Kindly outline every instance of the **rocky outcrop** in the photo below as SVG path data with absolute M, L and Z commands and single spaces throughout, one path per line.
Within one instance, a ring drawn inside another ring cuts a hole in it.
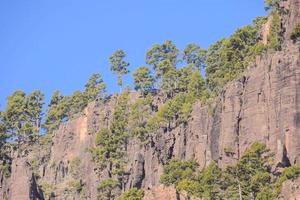
M 289 180 L 285 182 L 284 183 L 281 190 L 281 194 L 279 198 L 283 200 L 283 199 L 296 200 L 300 199 L 300 180 L 299 178 L 295 180 Z
M 169 158 L 176 157 L 182 159 L 195 159 L 201 167 L 205 167 L 210 161 L 215 160 L 222 167 L 235 162 L 250 144 L 256 141 L 263 141 L 275 154 L 275 163 L 274 168 L 287 166 L 300 162 L 300 62 L 299 43 L 295 43 L 289 39 L 290 34 L 300 17 L 300 0 L 283 1 L 281 5 L 283 14 L 281 19 L 282 35 L 284 42 L 282 51 L 265 54 L 256 58 L 255 62 L 238 78 L 227 85 L 215 101 L 205 105 L 199 103 L 195 104 L 188 122 L 177 126 L 171 130 L 160 130 L 152 134 L 149 143 L 141 143 L 137 138 L 129 141 L 126 152 L 127 163 L 125 188 L 136 187 L 143 187 L 146 192 L 145 200 L 160 199 L 176 199 L 176 193 L 173 188 L 160 187 L 159 178 L 162 172 L 162 166 Z M 13 160 L 11 178 L 1 180 L 0 199 L 22 200 L 33 199 L 74 199 L 97 199 L 97 186 L 100 180 L 104 178 L 106 174 L 97 174 L 88 149 L 94 146 L 95 136 L 98 130 L 109 126 L 115 103 L 116 96 L 114 95 L 106 102 L 94 102 L 88 105 L 83 114 L 60 125 L 59 129 L 54 132 L 52 140 L 46 147 L 39 145 L 30 151 L 16 154 Z M 299 180 L 285 182 L 282 191 L 282 195 L 291 199 L 299 199 Z M 72 163 L 75 159 L 80 160 L 78 167 L 82 174 L 74 178 L 70 172 Z M 72 190 L 70 184 L 73 180 L 81 183 L 80 191 L 76 188 Z M 137 98 L 139 94 L 132 92 L 130 98 L 132 102 Z M 34 170 L 33 159 L 38 159 L 38 168 Z M 159 105 L 161 101 L 159 96 L 155 97 L 154 104 Z M 51 189 L 51 194 L 47 193 L 47 187 Z M 182 195 L 180 199 L 186 199 Z

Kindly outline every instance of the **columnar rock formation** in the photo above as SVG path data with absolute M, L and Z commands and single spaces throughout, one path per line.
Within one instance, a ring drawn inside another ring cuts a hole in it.
M 274 171 L 278 167 L 286 166 L 300 162 L 300 62 L 299 43 L 293 43 L 289 37 L 300 16 L 300 0 L 290 0 L 282 2 L 282 7 L 289 12 L 282 17 L 282 29 L 285 40 L 281 51 L 265 54 L 258 57 L 241 76 L 227 85 L 217 99 L 212 103 L 204 105 L 200 103 L 195 104 L 190 118 L 187 124 L 183 124 L 168 132 L 161 130 L 154 134 L 149 143 L 143 144 L 136 140 L 130 140 L 126 154 L 128 159 L 126 188 L 133 187 L 143 187 L 146 191 L 146 199 L 174 199 L 173 190 L 169 188 L 164 191 L 159 185 L 159 178 L 162 172 L 162 166 L 170 157 L 177 157 L 181 159 L 196 159 L 201 167 L 206 166 L 211 160 L 215 160 L 222 167 L 234 162 L 253 141 L 263 141 L 275 154 L 275 160 Z M 80 168 L 84 175 L 85 191 L 87 199 L 96 199 L 97 193 L 97 184 L 99 179 L 94 170 L 95 167 L 88 149 L 94 145 L 95 135 L 98 129 L 108 127 L 115 102 L 115 97 L 113 96 L 105 103 L 93 102 L 87 107 L 84 114 L 61 125 L 54 133 L 50 149 L 38 144 L 24 152 L 16 152 L 13 160 L 11 178 L 0 180 L 0 199 L 24 200 L 29 199 L 44 199 L 44 195 L 38 186 L 36 177 L 33 172 L 32 159 L 41 157 L 44 161 L 37 169 L 40 175 L 39 182 L 46 181 L 54 185 L 53 199 L 82 199 L 79 195 L 75 196 L 65 189 L 70 178 L 70 161 L 75 158 L 80 158 L 81 162 Z M 283 194 L 292 195 L 290 199 L 299 197 L 299 180 L 297 183 L 285 184 L 283 188 Z M 133 99 L 137 98 L 138 93 L 131 93 Z M 167 193 L 154 195 L 153 191 Z M 298 188 L 298 194 L 295 188 Z

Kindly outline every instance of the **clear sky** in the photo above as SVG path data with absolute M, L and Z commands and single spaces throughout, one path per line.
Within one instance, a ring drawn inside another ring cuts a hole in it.
M 1 72 L 0 85 L 0 105 L 3 110 L 6 97 L 18 88 L 28 92 L 34 89 L 39 89 L 44 92 L 48 101 L 54 89 L 58 89 L 64 94 L 68 94 L 77 89 L 82 89 L 91 73 L 101 72 L 107 84 L 109 92 L 118 91 L 115 77 L 109 70 L 108 56 L 115 50 L 121 47 L 127 54 L 131 72 L 140 65 L 144 63 L 146 50 L 154 43 L 160 43 L 167 39 L 172 40 L 181 50 L 188 42 L 195 42 L 205 47 L 222 37 L 229 36 L 237 27 L 251 23 L 254 17 L 265 14 L 263 0 L 0 0 L 0 68 Z M 131 76 L 125 77 L 125 83 L 131 83 Z

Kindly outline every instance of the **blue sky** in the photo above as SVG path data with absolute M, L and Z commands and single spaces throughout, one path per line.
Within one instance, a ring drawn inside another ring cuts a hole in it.
M 118 91 L 115 77 L 109 70 L 108 56 L 115 50 L 121 48 L 127 53 L 131 71 L 145 62 L 145 51 L 154 43 L 160 43 L 167 39 L 174 41 L 178 48 L 183 48 L 187 43 L 194 42 L 204 47 L 223 37 L 230 35 L 237 27 L 251 23 L 254 17 L 265 14 L 263 0 L 83 0 L 0 0 L 0 68 L 1 72 L 0 85 L 0 105 L 2 109 L 5 105 L 5 98 L 16 89 L 21 89 L 28 93 L 35 88 L 44 91 L 47 101 L 55 89 L 59 89 L 64 94 L 68 94 L 77 89 L 82 89 L 89 76 L 95 72 L 101 72 L 107 84 L 109 92 Z M 125 77 L 125 83 L 131 83 L 131 76 Z

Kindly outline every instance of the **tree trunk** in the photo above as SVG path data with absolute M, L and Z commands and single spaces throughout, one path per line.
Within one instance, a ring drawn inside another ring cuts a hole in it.
M 242 200 L 242 194 L 240 182 L 238 179 L 238 184 L 239 196 L 239 200 Z

